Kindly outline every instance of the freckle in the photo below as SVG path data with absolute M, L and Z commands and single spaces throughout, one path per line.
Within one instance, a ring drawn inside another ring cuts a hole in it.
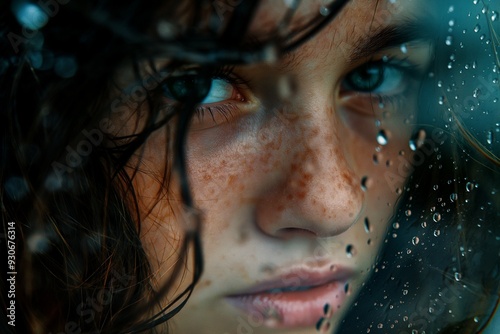
M 261 163 L 266 164 L 268 163 L 271 156 L 271 154 L 269 153 L 264 154 L 266 155 L 261 156 L 259 160 L 260 160 Z
M 352 213 L 353 212 L 349 213 L 349 218 L 351 218 L 355 215 Z
M 242 244 L 246 243 L 248 241 L 249 237 L 248 232 L 246 231 L 242 231 L 239 236 L 239 242 Z
M 235 181 L 236 179 L 235 175 L 229 175 L 228 177 L 227 184 L 231 186 Z
M 261 267 L 260 271 L 266 274 L 274 274 L 275 270 L 276 272 L 275 266 L 270 264 L 266 264 Z
M 293 195 L 292 194 L 288 194 L 286 197 L 287 200 L 293 200 Z
M 207 279 L 207 280 L 202 281 L 199 283 L 198 283 L 197 287 L 200 288 L 204 288 L 210 286 L 212 283 L 212 281 Z
M 279 205 L 277 208 L 278 211 L 281 212 L 285 210 L 285 209 L 284 205 Z
M 301 199 L 301 200 L 305 198 L 306 194 L 306 193 L 305 191 L 301 191 L 297 193 L 298 198 Z
M 212 178 L 213 177 L 209 174 L 205 174 L 203 177 L 204 180 L 207 181 L 211 180 Z
M 310 138 L 314 138 L 315 137 L 319 134 L 319 129 L 317 128 L 315 128 L 311 130 L 311 134 Z

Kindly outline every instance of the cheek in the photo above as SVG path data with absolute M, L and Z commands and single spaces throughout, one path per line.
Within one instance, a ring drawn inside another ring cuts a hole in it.
M 230 206 L 241 205 L 252 201 L 252 194 L 255 194 L 260 180 L 275 169 L 280 159 L 283 143 L 283 138 L 280 131 L 273 131 L 273 124 L 258 129 L 255 124 L 248 123 L 242 124 L 225 124 L 213 129 L 190 133 L 188 140 L 188 169 L 192 184 L 192 189 L 197 189 L 193 194 L 198 205 L 202 208 L 213 210 L 213 205 Z

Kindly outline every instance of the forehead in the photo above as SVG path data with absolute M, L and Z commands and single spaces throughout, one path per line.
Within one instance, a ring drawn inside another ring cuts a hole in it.
M 420 17 L 425 12 L 429 11 L 429 7 L 424 5 L 427 1 L 407 0 L 350 0 L 333 21 L 332 25 L 336 27 L 335 34 L 345 35 L 350 34 L 360 35 L 367 34 L 372 29 L 376 29 L 389 24 L 398 24 L 398 22 L 415 17 Z M 249 30 L 249 35 L 258 37 L 268 35 L 279 26 L 289 8 L 287 4 L 297 2 L 292 0 L 263 0 L 259 5 Z M 287 26 L 287 31 L 291 31 L 302 29 L 305 25 L 313 23 L 322 18 L 322 13 L 326 13 L 324 9 L 333 3 L 338 0 L 302 0 L 296 10 L 291 21 Z

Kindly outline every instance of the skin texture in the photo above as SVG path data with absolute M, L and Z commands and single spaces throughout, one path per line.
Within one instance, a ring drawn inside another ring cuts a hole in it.
M 233 92 L 228 113 L 194 117 L 188 140 L 188 169 L 195 202 L 203 217 L 202 237 L 205 265 L 203 276 L 186 306 L 169 324 L 174 333 L 247 333 L 251 329 L 253 333 L 317 333 L 314 327 L 277 329 L 247 315 L 226 301 L 225 296 L 240 293 L 262 282 L 277 278 L 291 270 L 306 269 L 312 272 L 342 267 L 352 271 L 346 301 L 331 316 L 331 328 L 335 328 L 362 285 L 369 277 L 399 195 L 386 179 L 387 171 L 399 175 L 397 168 L 398 155 L 411 155 L 408 145 L 417 103 L 415 80 L 406 80 L 407 90 L 401 93 L 397 103 L 386 103 L 382 109 L 377 96 L 346 89 L 343 85 L 346 75 L 372 59 L 366 57 L 353 61 L 357 40 L 364 38 L 372 31 L 421 10 L 413 0 L 400 0 L 394 5 L 382 0 L 376 8 L 376 1 L 357 0 L 350 3 L 337 19 L 301 48 L 272 64 L 261 64 L 235 68 L 236 76 L 251 80 Z M 158 288 L 167 279 L 178 256 L 177 252 L 186 224 L 174 172 L 167 190 L 162 178 L 171 158 L 167 149 L 172 135 L 164 128 L 154 133 L 130 164 L 130 173 L 138 166 L 134 181 L 141 209 L 141 236 L 153 269 L 153 287 Z M 251 34 L 262 34 L 266 25 L 282 8 L 265 0 L 251 26 Z M 305 1 L 292 24 L 299 24 L 319 11 L 318 1 Z M 429 57 L 429 47 L 409 44 L 407 57 L 425 65 Z M 179 290 L 170 292 L 165 299 L 165 303 L 190 282 L 191 263 L 187 263 L 185 276 L 178 281 Z M 385 55 L 403 58 L 402 51 L 396 46 L 371 55 L 377 61 Z M 131 116 L 118 133 L 134 133 L 137 120 Z M 388 145 L 377 144 L 377 134 L 382 128 L 389 136 Z M 367 176 L 367 189 L 362 189 L 361 180 Z M 370 221 L 369 231 L 364 225 L 365 217 Z M 286 95 L 287 83 L 292 93 Z

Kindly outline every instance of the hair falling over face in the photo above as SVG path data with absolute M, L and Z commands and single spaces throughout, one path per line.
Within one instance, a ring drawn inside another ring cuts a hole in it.
M 0 3 L 0 195 L 3 232 L 0 236 L 2 333 L 319 333 L 495 333 L 500 277 L 500 81 L 500 6 L 491 0 L 475 1 L 356 0 L 227 0 L 153 1 L 13 0 Z

